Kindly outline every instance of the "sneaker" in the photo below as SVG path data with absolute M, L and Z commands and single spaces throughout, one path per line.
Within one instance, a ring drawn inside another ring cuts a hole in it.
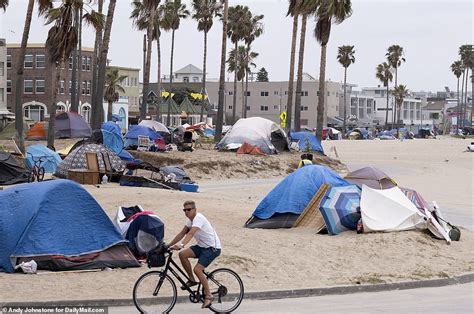
M 192 281 L 188 280 L 190 281 L 187 281 L 185 285 L 181 286 L 182 291 L 183 290 L 187 290 L 188 286 L 190 288 L 196 285 L 198 285 L 199 282 Z

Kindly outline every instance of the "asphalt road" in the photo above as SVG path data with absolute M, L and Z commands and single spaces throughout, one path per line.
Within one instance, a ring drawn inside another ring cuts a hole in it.
M 334 313 L 474 313 L 474 283 L 456 285 L 434 288 L 425 288 L 406 290 L 401 290 L 367 293 L 361 293 L 346 295 L 336 295 L 313 297 L 270 300 L 244 300 L 236 313 Z M 176 305 L 172 313 L 209 313 L 209 310 L 202 310 L 199 304 L 184 303 Z M 137 313 L 134 307 L 111 307 L 108 312 L 114 314 Z

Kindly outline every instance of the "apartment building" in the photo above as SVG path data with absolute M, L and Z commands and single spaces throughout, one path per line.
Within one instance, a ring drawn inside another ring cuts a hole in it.
M 6 84 L 7 80 L 6 59 L 7 52 L 6 47 L 6 43 L 5 39 L 0 39 L 0 130 L 8 123 L 9 119 L 13 118 L 13 114 L 7 110 L 7 100 L 6 89 L 7 85 Z

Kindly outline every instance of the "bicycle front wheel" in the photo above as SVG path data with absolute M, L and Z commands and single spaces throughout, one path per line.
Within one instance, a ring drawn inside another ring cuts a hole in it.
M 44 167 L 40 167 L 36 170 L 38 170 L 37 174 L 37 178 L 38 182 L 39 182 L 43 181 L 45 173 L 45 171 Z
M 216 313 L 230 313 L 236 310 L 242 302 L 244 295 L 244 286 L 242 281 L 238 274 L 231 270 L 226 268 L 221 268 L 213 271 L 208 275 L 208 280 L 210 291 L 214 298 L 213 302 L 210 309 Z
M 133 293 L 133 300 L 136 307 L 141 313 L 169 313 L 175 305 L 177 298 L 177 290 L 174 281 L 166 274 L 160 271 L 152 271 L 144 274 L 138 279 L 134 286 Z

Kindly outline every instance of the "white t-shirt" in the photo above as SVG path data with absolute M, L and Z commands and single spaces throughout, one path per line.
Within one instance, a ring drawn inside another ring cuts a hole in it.
M 196 240 L 198 246 L 206 248 L 211 247 L 218 248 L 216 249 L 221 249 L 221 245 L 220 240 L 217 234 L 212 226 L 205 216 L 200 213 L 197 213 L 193 220 L 187 219 L 186 223 L 186 227 L 190 228 L 195 227 L 200 228 L 194 233 L 194 237 Z

